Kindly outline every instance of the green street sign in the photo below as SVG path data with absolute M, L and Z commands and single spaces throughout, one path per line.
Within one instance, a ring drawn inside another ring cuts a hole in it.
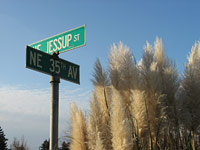
M 76 83 L 76 84 L 80 84 L 80 74 L 79 76 L 80 70 L 80 66 L 76 64 L 70 62 L 59 58 L 54 54 L 55 55 L 51 55 L 41 51 L 28 46 L 26 48 L 26 68 L 27 68 L 44 73 L 54 76 L 56 75 L 65 80 Z
M 59 51 L 59 53 L 67 51 L 86 45 L 86 29 L 85 31 L 86 26 L 84 25 L 79 27 L 78 27 L 74 29 L 64 32 L 54 36 L 48 38 L 37 42 L 29 45 L 29 46 L 44 52 L 50 54 L 55 53 L 53 52 Z

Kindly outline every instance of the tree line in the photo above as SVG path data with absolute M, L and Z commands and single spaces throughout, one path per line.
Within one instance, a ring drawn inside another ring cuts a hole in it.
M 0 150 L 29 150 L 29 148 L 26 141 L 24 137 L 23 136 L 20 140 L 16 138 L 14 138 L 12 144 L 11 143 L 10 148 L 8 148 L 8 144 L 7 143 L 8 140 L 5 135 L 3 130 L 0 125 Z M 41 145 L 39 148 L 41 150 L 49 150 L 49 140 L 45 140 Z M 63 141 L 61 145 L 60 147 L 59 145 L 59 150 L 69 150 L 69 143 L 64 141 Z

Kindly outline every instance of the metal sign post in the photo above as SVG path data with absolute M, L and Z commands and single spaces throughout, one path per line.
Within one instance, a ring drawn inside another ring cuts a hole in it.
M 50 143 L 49 147 L 50 145 L 50 150 L 57 150 L 58 148 L 58 125 L 59 103 L 59 89 L 60 77 L 56 76 L 52 76 L 50 77 L 51 89 L 51 102 L 50 109 L 51 107 L 50 112 Z

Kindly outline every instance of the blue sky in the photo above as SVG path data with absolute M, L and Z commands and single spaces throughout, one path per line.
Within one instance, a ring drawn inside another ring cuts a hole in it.
M 18 138 L 24 135 L 31 150 L 38 149 L 42 142 L 49 137 L 49 118 L 50 96 L 50 89 L 49 76 L 29 69 L 25 69 L 25 46 L 35 42 L 54 35 L 77 27 L 86 24 L 86 46 L 79 48 L 60 54 L 60 58 L 73 62 L 80 65 L 80 86 L 63 80 L 61 80 L 60 86 L 60 122 L 59 135 L 61 138 L 66 134 L 69 123 L 69 107 L 70 103 L 75 102 L 78 106 L 87 112 L 92 86 L 90 79 L 92 78 L 93 66 L 96 58 L 99 58 L 105 68 L 107 66 L 109 50 L 112 44 L 121 41 L 130 48 L 137 61 L 140 60 L 144 46 L 147 40 L 153 45 L 155 40 L 156 36 L 162 38 L 166 55 L 176 62 L 181 74 L 183 72 L 185 63 L 188 55 L 195 41 L 200 41 L 200 22 L 199 18 L 200 14 L 199 9 L 200 2 L 196 1 L 173 0 L 163 1 L 155 0 L 151 1 L 145 0 L 139 1 L 123 0 L 97 1 L 88 0 L 82 1 L 51 0 L 49 1 L 45 0 L 41 1 L 37 0 L 0 0 L 0 48 L 1 53 L 0 66 L 1 70 L 0 77 L 0 125 L 4 130 L 9 142 L 12 142 L 14 136 Z

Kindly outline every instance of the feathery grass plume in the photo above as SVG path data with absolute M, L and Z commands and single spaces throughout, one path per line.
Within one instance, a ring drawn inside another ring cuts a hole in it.
M 113 102 L 112 109 L 111 124 L 112 140 L 113 150 L 132 150 L 133 148 L 133 143 L 132 139 L 131 128 L 125 112 L 125 106 L 123 106 L 123 105 L 120 93 L 114 87 L 113 90 Z
M 158 65 L 154 58 L 154 50 L 147 41 L 147 44 L 145 48 L 144 49 L 142 60 L 142 66 L 140 66 L 140 71 L 142 76 L 143 84 L 142 83 L 143 87 L 142 89 L 145 91 L 146 98 L 145 99 L 148 109 L 149 117 L 154 118 L 155 120 L 155 112 L 157 107 L 160 103 L 159 99 L 154 95 L 158 95 L 158 94 L 160 87 L 161 79 L 158 73 Z M 155 98 L 157 99 L 154 99 Z M 152 117 L 151 116 L 152 114 Z
M 154 62 L 154 50 L 151 45 L 150 45 L 147 40 L 146 47 L 145 45 L 143 53 L 142 58 L 139 62 L 137 66 L 137 67 L 139 71 L 140 87 L 141 90 L 146 90 L 148 86 L 149 89 L 150 87 L 151 86 L 149 82 L 150 80 L 150 75 L 151 71 L 150 71 L 152 63 Z
M 99 59 L 97 59 L 95 63 L 94 71 L 93 75 L 94 79 L 91 80 L 95 86 L 102 86 L 104 87 L 110 85 L 110 81 L 108 76 L 105 70 L 103 69 Z
M 166 126 L 166 118 L 167 116 L 170 120 L 171 119 L 168 115 L 170 113 L 169 111 L 167 115 L 167 109 L 175 110 L 177 109 L 174 109 L 175 95 L 176 91 L 178 87 L 177 76 L 175 65 L 173 66 L 170 62 L 168 58 L 164 55 L 162 42 L 161 39 L 156 38 L 155 44 L 153 49 L 147 41 L 147 44 L 144 50 L 142 61 L 142 65 L 139 66 L 143 81 L 143 89 L 145 92 L 146 97 L 145 101 L 147 118 L 149 120 L 148 122 L 148 126 L 150 134 L 151 140 L 155 139 L 153 140 L 155 141 L 154 145 L 159 146 L 157 145 L 160 134 L 163 133 L 163 130 Z M 173 89 L 167 89 L 169 88 L 169 87 Z M 152 144 L 151 142 L 151 148 L 152 146 L 153 142 Z M 173 92 L 169 91 L 173 90 Z
M 93 78 L 91 81 L 92 81 L 94 86 L 95 94 L 97 98 L 97 100 L 100 106 L 101 111 L 103 114 L 103 116 L 109 117 L 110 105 L 111 102 L 109 97 L 110 95 L 110 90 L 109 85 L 110 87 L 110 81 L 106 72 L 102 67 L 101 63 L 100 63 L 99 59 L 97 59 L 95 65 L 94 69 Z
M 176 114 L 176 101 L 175 96 L 179 86 L 180 82 L 178 73 L 176 68 L 176 64 L 170 60 L 169 59 L 166 55 L 165 57 L 164 50 L 163 52 L 164 47 L 162 43 L 162 40 L 158 38 L 157 37 L 154 46 L 155 51 L 154 56 L 155 58 L 154 63 L 156 64 L 153 66 L 157 68 L 152 70 L 155 70 L 159 77 L 159 83 L 156 84 L 158 85 L 155 90 L 160 92 L 162 94 L 166 95 L 166 100 L 165 98 L 164 104 L 167 109 L 167 111 L 165 112 L 168 118 L 173 119 L 175 118 Z M 173 113 L 174 114 L 169 114 L 169 112 Z M 151 84 L 153 85 L 153 83 Z
M 105 150 L 105 149 L 103 145 L 103 143 L 101 139 L 99 134 L 101 133 L 99 133 L 97 134 L 96 145 L 95 150 Z
M 150 120 L 150 119 L 153 114 L 149 113 L 153 111 L 150 111 L 151 107 L 150 108 L 151 104 L 155 103 L 154 101 L 150 102 L 151 94 L 151 87 L 152 85 L 150 84 L 151 78 L 151 66 L 154 60 L 154 54 L 153 50 L 154 50 L 151 45 L 150 45 L 147 40 L 147 43 L 144 49 L 143 53 L 142 58 L 137 66 L 138 69 L 140 73 L 139 75 L 140 75 L 141 86 L 140 90 L 145 91 L 146 98 L 145 96 L 144 101 L 144 106 L 145 108 L 144 110 L 140 109 L 138 110 L 141 111 L 139 114 L 143 114 L 141 113 L 145 110 L 145 117 L 147 118 L 148 136 L 146 139 L 147 141 L 145 145 L 145 148 L 148 149 L 152 149 L 152 132 Z M 138 103 L 142 103 L 142 101 L 137 101 Z M 138 108 L 134 108 L 134 106 L 133 105 L 133 108 L 136 109 Z M 136 127 L 136 132 L 137 130 L 137 125 Z M 137 120 L 136 118 L 136 122 L 137 124 Z
M 100 112 L 101 116 L 100 114 L 102 124 L 101 125 L 102 127 L 98 129 L 101 134 L 100 135 L 105 149 L 111 149 L 112 145 L 111 141 L 110 122 L 110 117 L 111 93 L 110 84 L 110 80 L 106 72 L 102 67 L 100 62 L 98 58 L 97 60 L 94 68 L 93 78 L 92 81 L 94 85 L 94 89 L 95 99 L 97 101 L 96 104 L 98 103 Z
M 113 46 L 112 45 L 111 50 L 109 58 L 109 66 L 110 78 L 113 86 L 117 89 L 124 90 L 128 89 L 133 88 L 133 87 L 137 81 L 137 73 L 136 63 L 134 58 L 129 48 L 128 47 L 123 45 L 121 41 L 117 47 L 114 43 Z
M 182 82 L 182 86 L 183 90 L 182 90 L 184 97 L 182 97 L 182 103 L 181 120 L 184 127 L 190 131 L 191 131 L 192 135 L 192 146 L 194 150 L 197 141 L 195 141 L 195 136 L 197 133 L 198 128 L 200 124 L 200 78 L 200 68 L 199 70 L 200 64 L 200 43 L 195 43 L 191 50 L 190 56 L 188 57 L 188 61 L 185 66 L 184 77 L 183 81 Z M 185 117 L 186 115 L 187 117 L 187 118 Z
M 168 131 L 168 135 L 173 143 L 174 150 L 175 149 L 179 149 L 181 141 L 180 136 L 180 120 L 178 114 L 178 100 L 176 96 L 180 82 L 179 76 L 176 70 L 176 67 L 171 65 L 163 69 L 163 91 L 162 93 L 166 95 L 164 101 L 161 103 L 163 103 L 162 110 L 164 118 L 163 122 L 165 123 L 165 134 L 164 132 L 165 136 L 167 131 Z
M 134 149 L 138 149 L 142 148 L 145 149 L 146 144 L 147 146 L 148 141 L 146 137 L 148 136 L 148 121 L 146 113 L 145 102 L 145 92 L 141 90 L 132 90 L 132 98 L 133 100 L 131 104 L 132 111 L 132 115 L 134 118 L 135 133 L 134 142 Z
M 162 40 L 158 38 L 156 38 L 155 47 L 154 45 L 155 51 L 155 60 L 158 65 L 158 73 L 160 74 L 161 82 L 160 86 L 161 85 L 160 89 L 159 89 L 161 93 L 166 95 L 166 98 L 164 102 L 163 103 L 163 108 L 165 115 L 165 116 L 168 120 L 168 127 L 169 125 L 171 129 L 175 129 L 175 127 L 178 133 L 178 125 L 177 106 L 177 101 L 175 97 L 177 91 L 180 84 L 180 81 L 177 69 L 176 68 L 176 64 L 169 60 L 169 58 L 165 56 L 164 52 L 163 51 L 164 47 L 162 43 Z
M 132 94 L 133 102 L 131 104 L 132 110 L 132 114 L 135 120 L 134 124 L 138 132 L 136 133 L 140 136 L 138 137 L 142 137 L 146 136 L 147 128 L 148 128 L 147 125 L 148 124 L 146 115 L 145 106 L 145 100 L 144 102 L 145 96 L 145 91 L 137 90 L 131 90 Z
M 154 50 L 151 45 L 150 45 L 148 41 L 146 43 L 146 47 L 145 45 L 144 50 L 141 61 L 140 60 L 139 68 L 140 66 L 143 70 L 144 71 L 149 71 L 150 69 L 150 67 L 152 63 L 154 60 Z
M 94 92 L 90 101 L 90 112 L 88 120 L 87 128 L 88 134 L 88 144 L 89 150 L 95 150 L 96 146 L 97 139 L 100 133 L 103 129 L 102 120 L 102 115 L 100 109 L 95 93 Z
M 81 110 L 80 112 L 77 107 L 73 102 L 71 105 L 71 126 L 72 124 L 71 135 L 72 141 L 70 145 L 70 150 L 85 150 L 89 149 L 87 147 L 87 134 L 85 121 L 84 117 Z
M 176 66 L 177 65 L 170 65 L 166 67 L 165 67 L 163 71 L 164 76 L 163 77 L 163 94 L 166 94 L 166 101 L 164 103 L 164 112 L 166 117 L 168 118 L 170 127 L 175 128 L 179 125 L 178 114 L 178 110 L 177 106 L 178 100 L 177 102 L 176 94 L 180 85 L 180 77 L 177 71 Z
M 154 44 L 155 54 L 154 53 L 156 61 L 158 65 L 158 66 L 162 67 L 165 60 L 163 59 L 165 59 L 164 56 L 165 58 L 163 50 L 164 48 L 162 42 L 162 40 L 157 37 L 156 36 L 156 40 Z
M 168 134 L 172 134 L 171 135 L 170 137 L 173 142 L 174 140 L 175 149 L 179 148 L 180 133 L 179 130 L 179 123 L 178 112 L 176 95 L 180 82 L 179 75 L 176 66 L 176 64 L 170 60 L 166 55 L 165 57 L 164 50 L 163 52 L 164 47 L 162 43 L 162 39 L 156 38 L 156 41 L 154 46 L 155 52 L 155 60 L 157 64 L 158 68 L 158 73 L 160 77 L 160 85 L 162 86 L 159 86 L 157 91 L 159 91 L 162 95 L 166 95 L 161 103 L 162 107 L 162 121 L 164 126 L 162 127 L 167 128 L 168 126 Z
M 199 60 L 200 62 L 200 57 L 199 59 L 200 55 L 200 51 L 199 50 L 200 46 L 199 42 L 197 43 L 196 41 L 195 43 L 191 50 L 190 55 L 186 58 L 188 59 L 188 63 L 185 65 L 192 65 L 194 67 L 198 67 L 198 63 L 200 63 Z
M 132 124 L 133 127 L 134 125 L 133 117 L 131 114 L 131 102 L 133 101 L 131 95 L 131 89 L 138 88 L 139 82 L 139 74 L 138 70 L 136 66 L 136 62 L 130 50 L 127 46 L 123 45 L 122 42 L 120 42 L 117 47 L 114 43 L 111 49 L 109 57 L 109 69 L 110 77 L 112 84 L 114 87 L 114 88 L 118 90 L 122 98 L 122 102 L 125 107 L 125 112 L 128 118 L 128 119 Z

